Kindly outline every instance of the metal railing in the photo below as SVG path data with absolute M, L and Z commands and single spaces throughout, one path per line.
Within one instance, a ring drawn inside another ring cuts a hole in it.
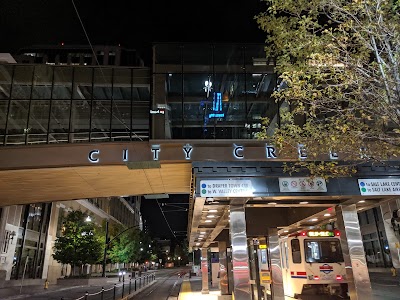
M 73 300 L 117 300 L 122 299 L 130 294 L 139 290 L 145 287 L 150 283 L 155 280 L 155 273 L 151 273 L 137 278 L 131 278 L 127 281 L 123 281 L 122 283 L 114 284 L 114 286 L 110 288 L 106 289 L 103 286 L 100 291 L 93 293 L 86 292 L 85 295 L 78 298 L 74 298 Z M 61 300 L 66 300 L 71 298 L 62 297 Z

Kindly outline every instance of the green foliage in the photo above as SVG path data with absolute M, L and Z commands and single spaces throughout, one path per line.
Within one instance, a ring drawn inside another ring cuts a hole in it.
M 111 261 L 115 263 L 127 263 L 134 262 L 143 263 L 147 261 L 157 261 L 159 256 L 157 249 L 149 235 L 135 227 L 136 228 L 125 228 L 121 226 L 110 226 L 109 230 L 110 236 L 110 241 L 108 256 Z
M 267 129 L 272 126 L 269 120 L 265 120 L 263 131 L 258 135 L 258 139 L 265 139 L 279 147 L 281 153 L 296 156 L 298 144 L 303 144 L 307 151 L 308 159 L 288 166 L 287 170 L 296 171 L 300 168 L 307 168 L 311 175 L 322 175 L 326 177 L 333 177 L 352 174 L 357 164 L 367 161 L 384 161 L 395 158 L 400 154 L 400 29 L 398 1 L 366 0 L 266 0 L 267 10 L 255 17 L 259 27 L 267 33 L 266 42 L 266 55 L 276 59 L 276 69 L 282 85 L 272 96 L 282 104 L 280 111 L 281 122 L 280 127 L 276 127 L 272 136 L 267 135 Z M 330 151 L 338 153 L 340 158 L 346 164 L 324 163 Z
M 117 237 L 111 242 L 110 249 L 108 252 L 108 255 L 112 262 L 117 263 L 126 263 L 135 262 L 139 260 L 140 254 L 140 231 L 136 228 L 131 228 Z M 111 234 L 111 239 L 114 235 L 117 236 L 117 234 Z M 123 228 L 121 226 L 122 232 Z
M 80 211 L 72 211 L 67 215 L 63 221 L 63 226 L 62 235 L 55 240 L 53 258 L 59 262 L 65 264 L 69 264 L 72 266 L 81 266 L 87 264 L 95 264 L 101 259 L 102 255 L 103 245 L 98 237 L 94 223 L 85 221 L 87 214 Z

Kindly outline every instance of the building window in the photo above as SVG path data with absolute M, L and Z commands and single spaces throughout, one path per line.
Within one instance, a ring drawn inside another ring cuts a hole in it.
M 96 55 L 97 59 L 97 63 L 100 65 L 103 65 L 104 63 L 104 51 L 97 51 Z
M 71 58 L 71 64 L 75 65 L 79 65 L 80 63 L 80 54 L 78 53 L 72 53 L 70 54 Z
M 108 65 L 115 65 L 116 58 L 116 54 L 115 51 L 110 51 L 109 54 L 108 61 Z
M 88 54 L 84 54 L 84 58 L 83 59 L 84 65 L 92 65 L 92 54 L 86 53 Z

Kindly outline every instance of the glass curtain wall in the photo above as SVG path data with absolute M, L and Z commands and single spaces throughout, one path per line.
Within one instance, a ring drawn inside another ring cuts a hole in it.
M 166 128 L 165 139 L 169 136 L 173 139 L 254 139 L 256 133 L 261 130 L 262 118 L 266 117 L 277 120 L 278 104 L 270 97 L 276 85 L 276 76 L 273 72 L 273 65 L 266 59 L 263 45 L 189 44 L 156 44 L 153 49 L 155 59 L 153 71 L 154 96 L 155 104 L 159 107 L 166 106 L 165 123 L 169 124 L 169 128 Z
M 52 203 L 47 203 L 45 204 L 34 204 L 26 205 L 22 211 L 21 215 L 18 235 L 12 270 L 11 278 L 15 279 L 28 278 L 41 278 L 43 270 L 43 265 L 46 248 L 47 234 L 49 223 Z
M 52 143 L 101 142 L 112 141 L 149 140 L 150 78 L 150 69 L 143 68 L 63 66 L 7 64 L 0 66 L 0 145 L 18 145 Z
M 388 268 L 392 266 L 392 263 L 390 253 L 389 246 L 386 235 L 381 212 L 380 213 L 380 208 L 373 208 L 366 211 L 362 212 L 358 214 L 360 226 L 362 233 L 362 237 L 365 251 L 366 259 L 368 267 L 384 267 Z

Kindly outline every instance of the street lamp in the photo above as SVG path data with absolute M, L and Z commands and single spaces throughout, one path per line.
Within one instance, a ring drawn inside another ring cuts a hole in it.
M 119 283 L 121 280 L 121 276 L 122 278 L 123 283 L 125 281 L 124 278 L 126 274 L 126 272 L 125 271 L 121 271 L 118 273 L 119 277 Z

